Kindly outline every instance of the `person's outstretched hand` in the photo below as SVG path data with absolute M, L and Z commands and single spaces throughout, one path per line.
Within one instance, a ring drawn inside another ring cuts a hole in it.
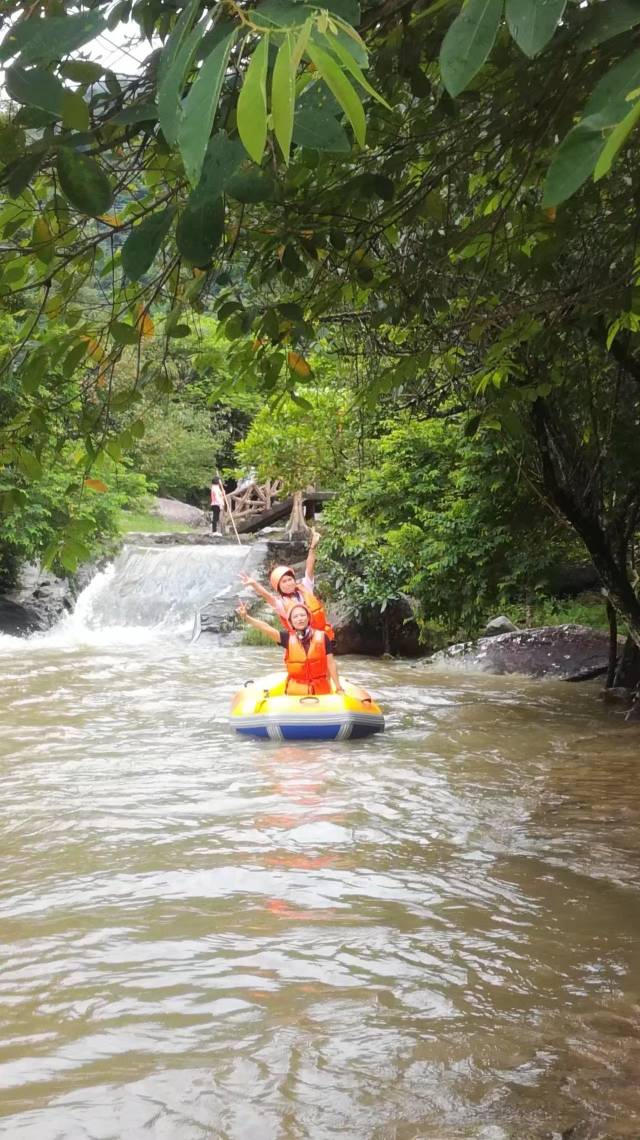
M 255 580 L 244 571 L 240 571 L 239 576 L 240 580 L 244 586 L 255 587 L 256 583 Z
M 313 550 L 317 547 L 321 539 L 321 535 L 314 527 L 311 532 L 311 536 L 310 549 Z
M 238 607 L 236 608 L 236 612 L 243 622 L 247 619 L 248 613 L 246 605 L 244 603 L 240 603 Z

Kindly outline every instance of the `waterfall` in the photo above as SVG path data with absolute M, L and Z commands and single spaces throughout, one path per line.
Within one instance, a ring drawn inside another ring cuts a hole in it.
M 199 610 L 214 601 L 229 599 L 229 610 L 243 589 L 238 576 L 240 571 L 257 572 L 264 559 L 264 546 L 260 544 L 244 545 L 127 545 L 108 568 L 97 575 L 79 597 L 74 612 L 67 621 L 77 629 L 138 628 L 176 628 L 191 623 Z

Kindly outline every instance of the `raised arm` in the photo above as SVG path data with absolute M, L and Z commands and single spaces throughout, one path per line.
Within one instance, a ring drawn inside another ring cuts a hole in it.
M 254 592 L 270 605 L 274 607 L 275 600 L 272 594 L 268 591 L 259 583 L 248 575 L 242 570 L 239 575 L 242 584 L 254 590 Z
M 320 541 L 321 536 L 318 531 L 312 529 L 312 535 L 309 549 L 305 566 L 305 576 L 311 580 L 313 580 L 314 576 L 316 556 L 316 549 Z
M 280 635 L 279 631 L 267 623 L 250 615 L 245 605 L 242 602 L 237 608 L 236 612 L 243 621 L 247 622 L 266 636 L 275 642 L 280 642 Z
M 337 665 L 333 654 L 327 654 L 327 671 L 330 679 L 334 686 L 335 692 L 339 693 L 343 692 L 338 673 Z

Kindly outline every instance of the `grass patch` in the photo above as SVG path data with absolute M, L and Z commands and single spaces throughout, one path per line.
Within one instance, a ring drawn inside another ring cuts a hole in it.
M 247 646 L 274 646 L 274 642 L 265 635 L 259 630 L 250 626 L 244 627 L 241 644 Z
M 544 626 L 556 626 L 568 624 L 575 624 L 589 627 L 595 629 L 608 631 L 608 622 L 604 600 L 596 595 L 586 595 L 575 599 L 558 599 L 550 598 L 542 599 L 532 607 L 532 624 L 537 627 Z
M 194 528 L 183 523 L 169 521 L 151 513 L 142 511 L 133 512 L 127 511 L 121 511 L 119 517 L 119 528 L 121 533 L 125 534 L 131 532 L 157 533 L 178 532 L 191 532 Z

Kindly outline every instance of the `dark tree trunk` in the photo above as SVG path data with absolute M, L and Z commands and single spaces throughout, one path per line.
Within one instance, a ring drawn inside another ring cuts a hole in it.
M 608 599 L 627 624 L 632 640 L 640 650 L 640 602 L 631 584 L 623 558 L 617 557 L 615 551 L 619 544 L 610 540 L 603 526 L 594 503 L 587 501 L 581 483 L 586 487 L 590 484 L 588 472 L 582 472 L 574 461 L 571 481 L 566 473 L 569 466 L 562 451 L 544 400 L 538 399 L 532 409 L 533 424 L 546 490 L 550 498 L 579 534 L 589 552 Z
M 614 687 L 618 662 L 618 639 L 617 612 L 611 602 L 607 597 L 606 606 L 607 615 L 609 626 L 609 660 L 606 684 L 606 688 Z
M 616 687 L 621 687 L 632 689 L 640 684 L 640 647 L 628 636 L 615 674 L 614 683 Z

